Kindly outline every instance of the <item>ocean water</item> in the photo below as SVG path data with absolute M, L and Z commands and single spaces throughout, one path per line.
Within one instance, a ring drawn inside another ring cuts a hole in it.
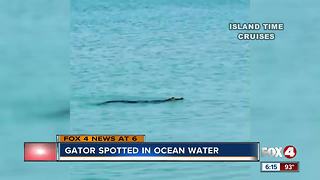
M 250 99 L 251 103 L 250 107 L 251 111 L 251 138 L 261 142 L 261 147 L 265 146 L 270 147 L 279 146 L 294 145 L 297 149 L 297 156 L 292 160 L 300 162 L 300 173 L 282 173 L 278 174 L 260 173 L 257 166 L 252 174 L 252 179 L 305 179 L 320 179 L 319 169 L 317 163 L 320 159 L 318 155 L 320 144 L 320 115 L 319 111 L 320 95 L 320 64 L 319 60 L 320 52 L 320 39 L 319 35 L 320 27 L 319 21 L 320 15 L 318 12 L 320 5 L 318 1 L 311 0 L 303 1 L 268 1 L 258 0 L 256 1 L 251 1 L 250 15 L 255 22 L 283 22 L 285 25 L 285 30 L 281 32 L 277 32 L 277 39 L 272 42 L 252 42 L 250 45 L 250 56 L 252 77 L 251 78 L 251 94 Z M 284 161 L 289 159 L 277 159 Z
M 319 94 L 320 90 L 319 35 L 319 3 L 314 0 L 298 1 L 225 1 L 221 0 L 209 1 L 174 0 L 170 1 L 158 0 L 154 1 L 78 0 L 30 0 L 26 1 L 14 0 L 1 0 L 0 5 L 0 138 L 0 179 L 183 179 L 320 179 L 317 166 L 320 133 Z M 137 134 L 146 134 L 146 141 L 260 141 L 262 146 L 284 146 L 290 144 L 297 146 L 298 154 L 294 160 L 300 161 L 300 173 L 259 173 L 259 163 L 81 163 L 23 163 L 23 141 L 55 141 L 55 135 L 67 133 Z M 285 31 L 277 33 L 277 40 L 268 42 L 241 42 L 235 39 L 235 33 L 227 30 L 229 21 L 236 22 L 252 21 L 259 22 L 285 22 Z M 171 96 L 182 96 L 186 99 L 181 102 L 151 105 L 119 105 L 97 106 L 93 104 L 112 99 L 163 99 Z M 71 117 L 68 113 L 70 89 L 72 94 L 71 101 Z
M 65 18 L 69 12 L 69 5 L 67 1 L 35 0 L 22 1 L 18 0 L 2 0 L 0 3 L 0 20 L 1 24 L 0 33 L 0 136 L 1 140 L 0 149 L 0 179 L 6 179 L 10 180 L 15 179 L 45 179 L 49 180 L 54 179 L 63 179 L 69 175 L 67 164 L 45 163 L 25 163 L 23 155 L 24 142 L 36 141 L 45 142 L 55 141 L 55 134 L 66 133 L 69 131 L 69 101 L 70 97 L 69 64 L 69 40 L 69 19 Z
M 249 100 L 249 50 L 248 43 L 238 41 L 233 33 L 228 31 L 228 23 L 235 21 L 247 21 L 249 1 L 111 1 L 103 1 L 99 0 L 87 1 L 76 0 L 71 2 L 71 66 L 72 88 L 70 126 L 72 133 L 123 134 L 146 134 L 146 141 L 248 141 L 250 137 Z M 77 163 L 72 166 L 72 178 L 77 179 L 186 179 L 211 179 L 215 178 L 224 179 L 248 179 L 251 164 L 242 163 L 238 164 L 228 163 Z M 157 104 L 110 104 L 103 106 L 98 106 L 94 104 L 108 100 L 123 99 L 131 100 L 140 99 L 163 99 L 172 96 L 181 96 L 186 99 L 180 102 Z

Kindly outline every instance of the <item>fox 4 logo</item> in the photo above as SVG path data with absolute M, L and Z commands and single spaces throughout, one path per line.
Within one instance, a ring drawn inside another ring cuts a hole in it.
M 261 152 L 262 156 L 266 156 L 278 158 L 282 158 L 283 156 L 283 154 L 286 158 L 291 159 L 295 157 L 297 153 L 297 151 L 295 147 L 291 145 L 289 145 L 284 148 L 280 147 L 262 147 Z

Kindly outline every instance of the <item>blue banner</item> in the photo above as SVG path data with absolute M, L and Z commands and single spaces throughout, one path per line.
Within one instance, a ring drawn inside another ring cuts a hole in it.
M 59 143 L 59 153 L 60 157 L 232 157 L 236 160 L 246 160 L 259 161 L 259 143 L 253 143 L 249 142 L 241 143 L 236 142 L 234 143 L 229 143 L 224 142 L 220 143 L 214 142 L 145 142 L 141 143 Z

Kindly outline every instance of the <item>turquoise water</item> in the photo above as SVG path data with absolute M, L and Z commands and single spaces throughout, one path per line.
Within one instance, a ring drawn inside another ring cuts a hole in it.
M 320 94 L 320 64 L 319 60 L 320 54 L 320 41 L 319 36 L 320 24 L 318 22 L 320 18 L 319 9 L 320 5 L 318 1 L 309 0 L 305 1 L 268 1 L 259 0 L 255 1 L 251 1 L 250 13 L 253 21 L 260 22 L 281 22 L 285 23 L 285 31 L 277 33 L 278 37 L 276 41 L 266 43 L 254 42 L 250 43 L 251 57 L 250 55 L 252 76 L 251 79 L 251 111 L 252 139 L 256 139 L 261 142 L 261 146 L 285 146 L 291 144 L 296 146 L 298 152 L 295 160 L 300 162 L 300 172 L 296 174 L 284 173 L 275 175 L 271 174 L 258 172 L 258 167 L 253 173 L 252 179 L 268 179 L 272 178 L 281 179 L 320 179 L 318 162 L 319 158 L 318 154 L 320 146 L 320 115 L 319 110 Z
M 1 24 L 0 33 L 0 134 L 1 141 L 0 147 L 0 179 L 4 179 L 8 180 L 15 179 L 45 179 L 49 180 L 54 179 L 63 179 L 69 174 L 66 164 L 46 163 L 23 163 L 23 143 L 30 141 L 55 141 L 55 134 L 65 133 L 69 131 L 69 103 L 70 95 L 69 66 L 69 46 L 68 42 L 69 34 L 69 19 L 65 18 L 68 14 L 69 10 L 67 1 L 35 0 L 22 1 L 18 0 L 0 0 L 0 20 Z
M 183 179 L 319 179 L 317 162 L 318 158 L 320 117 L 319 110 L 320 75 L 319 52 L 319 22 L 318 3 L 312 0 L 302 1 L 204 1 L 163 1 L 128 1 L 42 0 L 1 0 L 0 5 L 0 136 L 2 140 L 0 151 L 0 179 Z M 283 173 L 277 174 L 259 173 L 259 163 L 77 163 L 23 163 L 23 141 L 55 141 L 55 135 L 65 133 L 139 134 L 146 134 L 146 141 L 260 141 L 263 146 L 284 146 L 292 143 L 299 150 L 295 160 L 300 161 L 301 169 L 299 173 Z M 227 30 L 229 21 L 285 22 L 285 31 L 277 34 L 277 40 L 270 42 L 241 42 L 235 39 L 235 33 Z M 186 99 L 182 102 L 151 105 L 124 105 L 96 106 L 92 104 L 111 99 L 163 99 L 171 96 L 182 96 Z M 71 89 L 71 117 L 68 113 Z
M 71 30 L 72 55 L 71 60 L 72 86 L 71 117 L 71 125 L 72 133 L 125 134 L 146 134 L 146 141 L 248 141 L 250 128 L 249 113 L 249 58 L 248 43 L 244 43 L 237 40 L 232 32 L 227 32 L 227 24 L 231 21 L 247 21 L 249 2 L 245 2 L 172 1 L 96 1 L 72 1 Z M 216 163 L 107 163 L 89 164 L 73 165 L 72 178 L 77 179 L 132 179 L 172 179 L 211 179 L 215 178 L 224 179 L 248 179 L 250 164 Z M 172 96 L 182 96 L 186 99 L 181 102 L 158 104 L 111 104 L 104 106 L 95 106 L 94 103 L 117 99 L 163 99 Z

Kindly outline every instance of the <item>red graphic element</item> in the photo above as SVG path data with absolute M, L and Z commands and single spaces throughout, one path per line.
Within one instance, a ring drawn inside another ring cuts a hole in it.
M 294 162 L 290 163 L 280 163 L 280 171 L 298 171 L 299 167 L 298 168 L 298 164 L 297 162 Z
M 25 143 L 24 146 L 24 161 L 54 161 L 58 160 L 56 158 L 56 143 L 39 143 L 33 142 L 31 143 Z
M 289 159 L 291 159 L 295 157 L 297 153 L 297 151 L 295 147 L 291 145 L 287 146 L 286 146 L 283 151 L 285 157 Z

